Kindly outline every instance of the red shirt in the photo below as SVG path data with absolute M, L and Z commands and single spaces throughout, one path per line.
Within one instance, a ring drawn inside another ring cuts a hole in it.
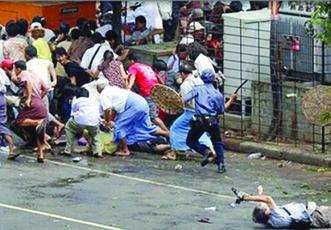
M 128 69 L 129 73 L 133 75 L 134 74 L 136 75 L 136 79 L 135 81 L 139 87 L 140 89 L 140 95 L 144 97 L 149 96 L 151 92 L 151 89 L 154 85 L 159 84 L 158 77 L 151 67 L 145 64 L 141 63 L 136 63 Z

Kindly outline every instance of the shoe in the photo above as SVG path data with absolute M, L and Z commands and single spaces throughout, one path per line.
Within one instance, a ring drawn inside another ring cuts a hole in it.
M 249 196 L 250 195 L 246 193 L 238 190 L 232 187 L 231 189 L 236 196 L 237 198 L 236 203 L 239 204 L 241 204 L 239 203 L 245 199 L 243 198 Z
M 19 155 L 20 157 L 20 153 L 15 153 L 17 154 L 9 154 L 8 156 L 8 160 L 15 160 Z
M 37 161 L 39 163 L 44 163 L 44 158 L 39 158 L 38 156 Z
M 224 164 L 220 165 L 218 167 L 218 173 L 225 173 L 227 171 Z
M 72 156 L 70 152 L 62 151 L 58 153 L 58 155 L 70 157 Z
M 203 161 L 201 163 L 201 167 L 205 167 L 209 162 L 209 158 L 212 156 L 212 152 L 209 150 L 207 150 L 203 158 Z
M 104 158 L 104 157 L 101 153 L 98 153 L 91 155 L 95 158 Z

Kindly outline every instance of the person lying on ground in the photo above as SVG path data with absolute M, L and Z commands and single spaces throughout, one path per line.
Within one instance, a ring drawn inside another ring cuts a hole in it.
M 254 222 L 259 223 L 264 225 L 268 228 L 288 228 L 297 229 L 320 228 L 331 228 L 331 206 L 316 206 L 316 203 L 312 202 L 308 202 L 307 206 L 302 203 L 290 203 L 283 206 L 278 206 L 272 197 L 267 195 L 262 195 L 263 191 L 263 187 L 258 185 L 257 191 L 259 195 L 250 195 L 232 188 L 233 191 L 237 197 L 239 202 L 242 201 L 260 202 L 259 206 L 255 207 L 252 218 Z

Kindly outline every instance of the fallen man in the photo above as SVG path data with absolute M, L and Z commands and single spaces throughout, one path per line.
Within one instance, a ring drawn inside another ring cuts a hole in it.
M 237 203 L 243 201 L 247 201 L 260 202 L 260 206 L 256 207 L 253 212 L 253 221 L 264 225 L 268 228 L 288 228 L 297 229 L 320 228 L 331 228 L 331 206 L 318 206 L 313 202 L 308 202 L 307 206 L 301 203 L 292 203 L 284 205 L 279 207 L 275 202 L 271 196 L 262 195 L 263 191 L 262 185 L 257 188 L 258 195 L 256 196 L 250 195 L 232 188 L 232 190 L 238 198 Z

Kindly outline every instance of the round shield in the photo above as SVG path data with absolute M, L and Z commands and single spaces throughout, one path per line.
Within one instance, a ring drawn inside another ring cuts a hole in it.
M 318 85 L 305 93 L 303 98 L 302 105 L 302 109 L 305 116 L 311 123 L 321 126 L 321 115 L 326 112 L 329 111 L 331 112 L 331 90 L 328 86 Z M 327 122 L 323 125 L 327 125 L 331 124 L 331 120 Z
M 184 104 L 181 98 L 179 93 L 176 92 L 176 91 L 169 87 L 164 85 L 159 84 L 154 86 L 153 87 L 151 91 L 151 95 L 150 95 L 155 104 L 166 113 L 172 115 L 179 114 L 183 112 L 184 112 Z

